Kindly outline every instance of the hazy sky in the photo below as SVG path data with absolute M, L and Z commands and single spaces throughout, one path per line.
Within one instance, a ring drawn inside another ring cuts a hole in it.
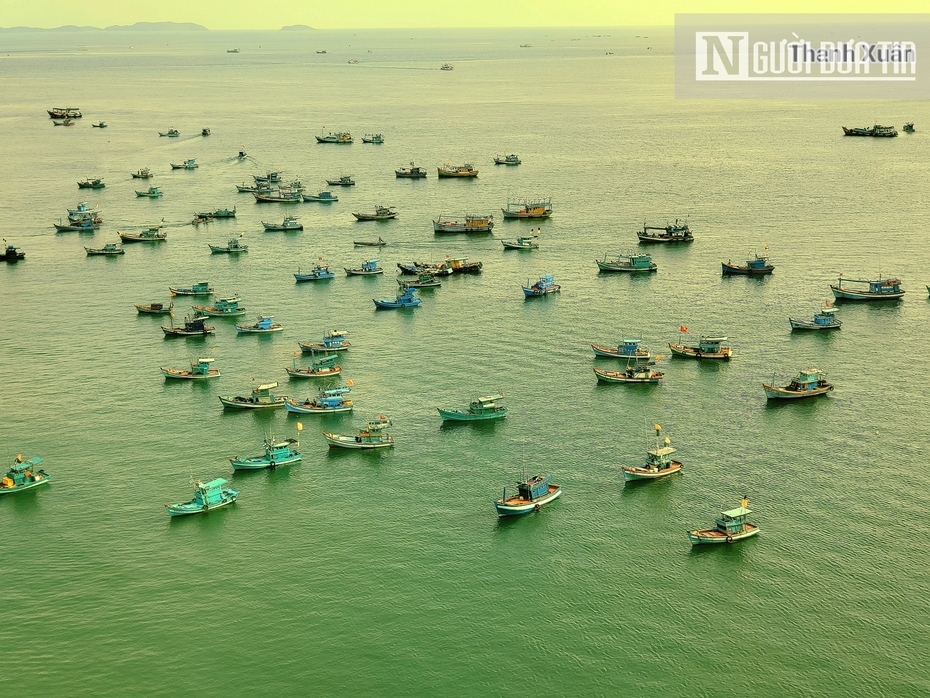
M 284 25 L 305 24 L 322 29 L 367 28 L 496 27 L 584 26 L 590 27 L 671 25 L 676 12 L 830 12 L 863 13 L 885 10 L 897 13 L 918 13 L 927 11 L 927 1 L 900 0 L 884 5 L 862 0 L 701 0 L 655 0 L 651 2 L 642 0 L 345 0 L 341 2 L 310 0 L 56 0 L 0 0 L 0 26 L 58 27 L 65 24 L 103 26 L 149 21 L 193 22 L 215 30 L 277 29 Z

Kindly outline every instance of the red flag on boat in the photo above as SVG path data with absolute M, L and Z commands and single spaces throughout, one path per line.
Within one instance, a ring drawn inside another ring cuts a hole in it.
M 688 328 L 685 326 L 681 325 L 680 327 L 680 331 L 683 332 L 688 332 Z

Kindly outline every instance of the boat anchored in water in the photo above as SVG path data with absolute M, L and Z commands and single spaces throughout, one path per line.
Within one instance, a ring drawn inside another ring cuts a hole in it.
M 652 480 L 667 476 L 680 471 L 682 467 L 682 463 L 671 458 L 671 454 L 677 451 L 670 446 L 670 439 L 666 437 L 664 441 L 664 446 L 660 446 L 661 425 L 654 424 L 656 439 L 654 450 L 647 450 L 645 466 L 621 466 L 625 481 L 644 480 Z
M 411 307 L 415 307 L 421 304 L 422 300 L 416 296 L 416 288 L 404 285 L 400 294 L 397 295 L 395 299 L 372 299 L 377 309 L 397 309 Z
M 321 135 L 315 136 L 317 143 L 353 144 L 353 138 L 349 132 L 343 132 L 335 133 L 331 132 L 325 135 L 324 136 L 321 130 Z
M 295 216 L 286 216 L 282 223 L 267 223 L 262 221 L 265 231 L 299 231 L 303 230 L 303 226 L 299 221 L 299 217 Z
M 631 363 L 622 371 L 611 371 L 595 368 L 593 370 L 596 375 L 598 381 L 609 383 L 642 384 L 658 384 L 664 377 L 664 373 L 656 371 L 648 365 Z
M 178 130 L 174 129 L 170 129 L 166 132 L 159 132 L 159 137 L 178 137 L 180 134 Z
M 553 293 L 560 292 L 560 285 L 554 282 L 554 277 L 550 275 L 545 275 L 540 277 L 538 281 L 532 284 L 527 279 L 527 285 L 522 286 L 523 291 L 525 298 L 544 296 Z
M 386 246 L 387 242 L 385 241 L 379 236 L 376 241 L 353 241 L 353 245 L 356 246 L 379 247 Z
M 394 210 L 394 206 L 382 206 L 380 205 L 375 207 L 375 213 L 369 213 L 353 212 L 353 216 L 359 221 L 376 221 L 392 219 L 398 217 L 398 212 Z
M 815 368 L 809 368 L 800 371 L 798 375 L 787 386 L 779 387 L 762 383 L 767 399 L 793 399 L 823 395 L 833 390 L 834 386 L 826 381 L 824 372 Z
M 190 363 L 190 370 L 184 369 L 176 369 L 168 367 L 161 367 L 160 369 L 166 379 L 199 380 L 215 378 L 221 375 L 219 370 L 211 367 L 215 359 L 211 357 L 202 357 L 200 358 L 191 358 Z
M 876 124 L 872 127 L 856 127 L 850 128 L 846 127 L 842 127 L 845 136 L 878 137 L 895 137 L 899 135 L 893 126 L 883 126 Z
M 895 300 L 902 298 L 905 292 L 900 286 L 900 280 L 893 278 L 882 279 L 880 275 L 878 280 L 865 280 L 847 279 L 840 275 L 837 285 L 830 286 L 836 300 L 874 301 Z M 844 287 L 844 283 L 865 284 L 867 288 Z
M 303 352 L 328 351 L 342 351 L 347 350 L 351 347 L 351 343 L 345 339 L 348 331 L 339 330 L 330 330 L 324 333 L 322 343 L 298 343 Z
M 187 503 L 165 504 L 168 514 L 173 517 L 178 516 L 203 513 L 231 504 L 238 499 L 239 491 L 225 486 L 229 483 L 224 478 L 217 478 L 206 483 L 191 480 L 195 487 L 194 498 Z
M 122 242 L 152 242 L 152 243 L 165 241 L 167 237 L 167 232 L 160 230 L 162 226 L 151 226 L 148 230 L 137 233 L 127 233 L 116 231 Z
M 536 232 L 529 236 L 521 236 L 512 241 L 508 240 L 501 240 L 504 249 L 528 250 L 537 249 L 539 248 L 539 241 L 540 229 L 537 228 Z
M 235 325 L 236 332 L 240 334 L 265 334 L 283 331 L 283 325 L 273 322 L 273 316 L 267 316 L 259 315 L 256 323 L 252 325 Z
M 362 429 L 355 436 L 323 432 L 323 435 L 330 447 L 365 450 L 394 447 L 394 437 L 382 432 L 385 428 L 392 425 L 392 421 L 381 415 L 377 419 L 369 421 L 367 429 Z
M 824 301 L 823 307 L 816 313 L 811 321 L 803 320 L 789 319 L 792 330 L 819 330 L 838 329 L 842 326 L 842 322 L 835 317 L 836 307 L 831 305 L 829 301 Z
M 166 337 L 189 336 L 204 336 L 210 334 L 215 334 L 215 327 L 205 325 L 206 317 L 186 317 L 183 326 L 174 326 L 172 321 L 169 326 L 160 326 Z
M 775 267 L 769 263 L 768 250 L 768 246 L 764 245 L 764 254 L 759 255 L 754 251 L 751 252 L 752 258 L 748 259 L 745 266 L 735 265 L 730 261 L 722 262 L 722 275 L 764 275 L 771 274 Z
M 622 338 L 620 344 L 615 348 L 594 344 L 590 345 L 596 356 L 611 358 L 619 358 L 641 362 L 648 361 L 651 357 L 650 352 L 646 349 L 640 346 L 643 338 Z
M 379 133 L 373 134 L 365 134 L 362 138 L 362 143 L 373 144 L 383 144 L 384 140 L 383 135 Z
M 517 494 L 508 497 L 506 486 L 503 491 L 502 498 L 495 501 L 495 507 L 499 516 L 521 515 L 536 511 L 550 503 L 562 495 L 562 487 L 551 483 L 549 475 L 538 475 L 517 484 Z
M 701 336 L 698 346 L 685 346 L 681 344 L 681 337 L 679 337 L 679 344 L 669 343 L 669 347 L 673 355 L 682 357 L 702 359 L 714 359 L 729 360 L 732 355 L 732 348 L 723 345 L 729 339 L 724 336 Z M 680 329 L 680 334 L 688 332 L 687 328 L 683 326 Z
M 209 282 L 198 282 L 189 287 L 177 286 L 169 286 L 169 291 L 176 296 L 188 296 L 211 295 L 215 292 L 214 288 L 209 286 Z
M 25 252 L 13 245 L 7 243 L 6 239 L 2 239 L 6 247 L 3 254 L 3 260 L 9 263 L 15 263 L 25 259 Z
M 474 178 L 478 176 L 479 172 L 473 164 L 467 163 L 463 165 L 453 165 L 450 163 L 445 163 L 444 165 L 437 168 L 439 178 Z
M 345 397 L 350 391 L 351 387 L 340 387 L 336 388 L 323 388 L 315 398 L 309 398 L 302 402 L 295 399 L 286 400 L 285 406 L 288 412 L 303 414 L 332 414 L 353 411 L 353 402 Z
M 293 368 L 284 368 L 290 378 L 325 378 L 339 375 L 342 371 L 341 367 L 336 364 L 337 355 L 328 355 L 312 359 L 311 368 L 298 368 L 296 356 L 299 352 L 294 352 Z
M 674 224 L 668 224 L 664 227 L 648 226 L 644 221 L 643 231 L 637 233 L 638 238 L 641 243 L 665 243 L 688 242 L 693 241 L 693 236 L 687 222 L 682 223 L 679 219 L 676 219 Z
M 140 304 L 133 304 L 139 314 L 160 315 L 170 315 L 173 309 L 173 302 L 169 302 L 168 306 L 162 303 L 151 303 L 150 305 Z
M 262 384 L 252 389 L 250 396 L 246 397 L 239 396 L 233 397 L 217 396 L 225 408 L 234 409 L 272 409 L 284 406 L 287 396 L 275 396 L 271 391 L 278 386 L 277 382 L 274 382 L 266 384 Z
M 208 244 L 212 253 L 222 253 L 235 254 L 248 252 L 248 246 L 241 244 L 240 239 L 245 235 L 241 232 L 238 238 L 234 237 L 229 239 L 227 245 L 223 246 Z
M 120 243 L 107 243 L 101 248 L 96 248 L 84 247 L 87 256 L 116 256 L 125 254 L 125 251 Z
M 638 273 L 643 272 L 650 273 L 657 270 L 657 266 L 652 260 L 652 256 L 645 254 L 640 254 L 630 253 L 626 255 L 621 255 L 609 260 L 606 253 L 603 260 L 595 260 L 600 272 L 619 272 Z
M 326 179 L 327 183 L 331 186 L 355 186 L 356 182 L 352 179 L 353 175 L 343 175 L 336 179 Z
M 339 201 L 338 196 L 333 195 L 330 191 L 322 191 L 315 195 L 302 194 L 302 201 L 307 202 L 331 203 Z
M 153 176 L 151 172 L 150 168 L 144 167 L 146 168 L 142 168 L 136 172 L 131 174 L 132 177 L 135 178 L 145 179 L 150 178 Z
M 714 529 L 692 530 L 687 532 L 691 545 L 730 543 L 745 539 L 757 534 L 759 530 L 757 526 L 746 522 L 746 517 L 752 513 L 748 508 L 748 499 L 743 497 L 740 507 L 721 513 L 720 518 L 716 519 Z
M 197 311 L 197 315 L 216 317 L 237 317 L 245 314 L 246 308 L 239 305 L 241 299 L 237 294 L 223 298 L 219 298 L 214 301 L 212 305 L 192 305 L 193 310 Z
M 493 216 L 487 215 L 465 214 L 463 223 L 457 220 L 443 220 L 441 216 L 438 220 L 433 220 L 434 233 L 490 233 L 494 226 Z
M 441 286 L 441 281 L 429 272 L 421 273 L 416 280 L 406 280 L 402 277 L 397 278 L 397 283 L 403 287 L 419 289 L 422 288 L 433 288 Z
M 322 263 L 322 258 L 319 258 L 318 264 L 312 268 L 308 273 L 301 273 L 300 267 L 294 275 L 296 283 L 333 279 L 335 278 L 335 273 L 329 269 L 328 265 Z
M 444 421 L 476 421 L 502 418 L 507 414 L 508 408 L 497 403 L 504 398 L 502 391 L 491 395 L 476 397 L 465 410 L 459 409 L 447 410 L 437 407 L 438 412 Z
M 50 483 L 50 476 L 42 469 L 38 467 L 44 462 L 38 457 L 23 459 L 21 454 L 16 456 L 12 466 L 5 476 L 0 481 L 0 495 L 14 493 Z
M 520 165 L 522 161 L 520 159 L 517 154 L 509 154 L 511 155 L 501 156 L 499 155 L 494 158 L 495 165 Z
M 134 190 L 137 197 L 157 198 L 162 196 L 163 193 L 158 186 L 153 186 L 144 191 Z
M 427 168 L 416 166 L 414 162 L 410 162 L 409 167 L 402 167 L 395 170 L 395 174 L 397 178 L 410 178 L 414 179 L 419 178 L 426 178 L 428 174 Z
M 505 219 L 524 219 L 549 218 L 552 214 L 551 198 L 530 200 L 526 199 L 518 201 L 508 201 L 506 208 L 501 209 Z
M 263 441 L 264 453 L 260 455 L 248 457 L 236 456 L 229 459 L 234 470 L 250 470 L 269 469 L 273 470 L 280 466 L 288 465 L 300 462 L 302 457 L 299 451 L 299 439 L 286 439 L 282 441 L 276 441 L 273 436 Z M 298 436 L 303 427 L 302 423 L 297 423 Z
M 359 267 L 355 268 L 344 268 L 347 275 L 373 275 L 382 274 L 384 270 L 382 267 L 378 266 L 381 260 L 377 258 L 373 259 L 367 260 Z
M 174 170 L 182 169 L 187 170 L 191 170 L 199 168 L 195 158 L 190 158 L 179 164 L 174 163 L 170 163 L 171 168 Z
M 105 188 L 105 184 L 102 179 L 98 178 L 88 178 L 77 183 L 80 189 L 100 189 Z

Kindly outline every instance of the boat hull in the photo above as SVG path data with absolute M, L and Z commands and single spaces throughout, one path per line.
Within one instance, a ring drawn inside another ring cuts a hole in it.
M 302 352 L 307 352 L 311 353 L 316 352 L 341 351 L 347 351 L 352 345 L 347 341 L 346 341 L 338 345 L 329 346 L 325 344 L 317 343 L 303 343 L 297 342 Z
M 769 265 L 762 267 L 739 266 L 721 262 L 723 275 L 743 275 L 758 276 L 770 274 L 773 272 L 775 266 Z
M 375 441 L 367 441 L 362 437 L 341 435 L 325 432 L 322 434 L 331 448 L 341 448 L 361 450 L 368 450 L 382 448 L 390 448 L 394 446 L 394 440 L 392 436 L 383 434 L 381 440 Z
M 501 209 L 505 219 L 536 219 L 547 218 L 552 215 L 552 211 L 550 210 L 539 213 L 535 213 L 514 211 L 508 211 L 505 209 Z
M 688 358 L 707 359 L 730 360 L 732 352 L 728 349 L 724 351 L 714 352 L 703 351 L 695 347 L 690 347 L 669 343 L 668 345 L 673 355 Z
M 657 271 L 657 266 L 654 262 L 647 267 L 638 267 L 628 264 L 604 262 L 599 260 L 595 260 L 600 272 L 615 272 L 638 273 L 651 273 Z
M 299 454 L 295 454 L 276 459 L 265 456 L 245 458 L 239 458 L 229 459 L 234 470 L 249 470 L 272 469 L 282 466 L 300 462 L 303 457 Z
M 295 273 L 294 275 L 296 283 L 300 283 L 316 281 L 330 280 L 335 278 L 335 274 L 330 272 L 323 275 L 313 274 L 299 274 Z
M 309 402 L 300 403 L 294 400 L 287 400 L 284 404 L 288 412 L 300 414 L 333 414 L 349 412 L 353 411 L 353 406 L 351 402 L 345 404 L 332 407 L 318 407 Z
M 525 500 L 518 497 L 514 497 L 495 501 L 495 507 L 499 516 L 510 516 L 527 514 L 542 508 L 561 496 L 562 492 L 561 486 L 550 484 L 548 494 L 531 500 Z
M 10 487 L 0 487 L 0 495 L 11 494 L 35 488 L 44 485 L 49 484 L 51 476 L 39 472 L 33 473 L 33 480 Z
M 883 293 L 873 293 L 865 291 L 856 291 L 831 285 L 830 287 L 836 300 L 867 301 L 881 301 L 900 300 L 904 295 L 906 291 L 902 291 Z
M 789 318 L 789 322 L 792 330 L 826 330 L 839 329 L 842 325 L 841 321 L 836 321 L 829 324 L 818 324 L 810 321 L 796 320 Z
M 151 306 L 147 306 L 140 304 L 134 304 L 139 314 L 158 315 L 164 315 L 172 313 L 172 308 L 167 306 L 155 309 Z
M 800 391 L 777 387 L 762 383 L 767 399 L 798 399 L 817 396 L 824 395 L 833 390 L 834 386 L 829 384 L 817 387 L 811 390 Z
M 285 406 L 285 402 L 286 398 L 282 397 L 276 397 L 273 401 L 265 402 L 253 402 L 248 398 L 233 398 L 218 396 L 218 398 L 226 409 L 273 409 Z
M 671 234 L 655 235 L 637 233 L 638 237 L 640 243 L 649 244 L 676 243 L 685 243 L 692 242 L 694 238 L 692 234 L 684 235 L 669 235 Z
M 736 542 L 756 535 L 759 531 L 757 526 L 750 524 L 744 524 L 744 530 L 734 535 L 728 535 L 715 529 L 698 530 L 688 531 L 688 536 L 692 545 L 707 544 L 720 544 Z
M 503 249 L 525 250 L 539 249 L 539 243 L 523 244 L 502 240 Z
M 462 410 L 445 410 L 437 408 L 440 415 L 444 421 L 479 421 L 497 419 L 503 418 L 507 413 L 507 408 L 501 407 L 494 412 L 478 414 Z
M 400 309 L 410 307 L 415 307 L 421 304 L 422 300 L 418 298 L 416 298 L 408 302 L 400 302 L 387 300 L 373 299 L 373 301 L 377 309 Z
M 658 384 L 664 376 L 664 374 L 653 371 L 644 372 L 641 374 L 630 375 L 624 372 L 612 372 L 594 368 L 598 381 L 610 383 L 643 384 Z
M 166 379 L 171 379 L 194 380 L 215 378 L 221 375 L 219 369 L 210 369 L 205 373 L 193 373 L 188 370 L 180 370 L 167 367 L 161 367 L 160 369 Z
M 223 501 L 211 506 L 196 506 L 188 504 L 182 504 L 166 505 L 167 513 L 173 517 L 196 514 L 205 513 L 212 510 L 224 507 L 235 502 L 238 497 L 238 493 L 234 496 L 227 496 Z
M 332 369 L 328 369 L 324 371 L 314 371 L 311 369 L 297 369 L 286 367 L 285 369 L 289 377 L 294 378 L 325 378 L 341 374 L 342 368 L 337 366 Z
M 595 355 L 600 357 L 626 359 L 634 359 L 638 361 L 648 361 L 651 357 L 650 352 L 644 351 L 634 354 L 630 354 L 622 353 L 617 349 L 594 344 L 590 344 Z
M 621 466 L 625 482 L 626 481 L 655 480 L 681 471 L 682 467 L 681 463 L 677 461 L 671 461 L 671 466 L 668 468 L 653 470 L 646 468 L 630 466 Z

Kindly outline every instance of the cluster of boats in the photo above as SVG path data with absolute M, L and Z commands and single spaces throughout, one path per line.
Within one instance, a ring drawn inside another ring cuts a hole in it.
M 885 126 L 876 124 L 870 127 L 855 127 L 851 128 L 843 126 L 842 128 L 845 136 L 874 137 L 897 137 L 898 133 L 894 126 Z M 913 122 L 906 122 L 902 130 L 907 133 L 915 133 L 915 128 Z

